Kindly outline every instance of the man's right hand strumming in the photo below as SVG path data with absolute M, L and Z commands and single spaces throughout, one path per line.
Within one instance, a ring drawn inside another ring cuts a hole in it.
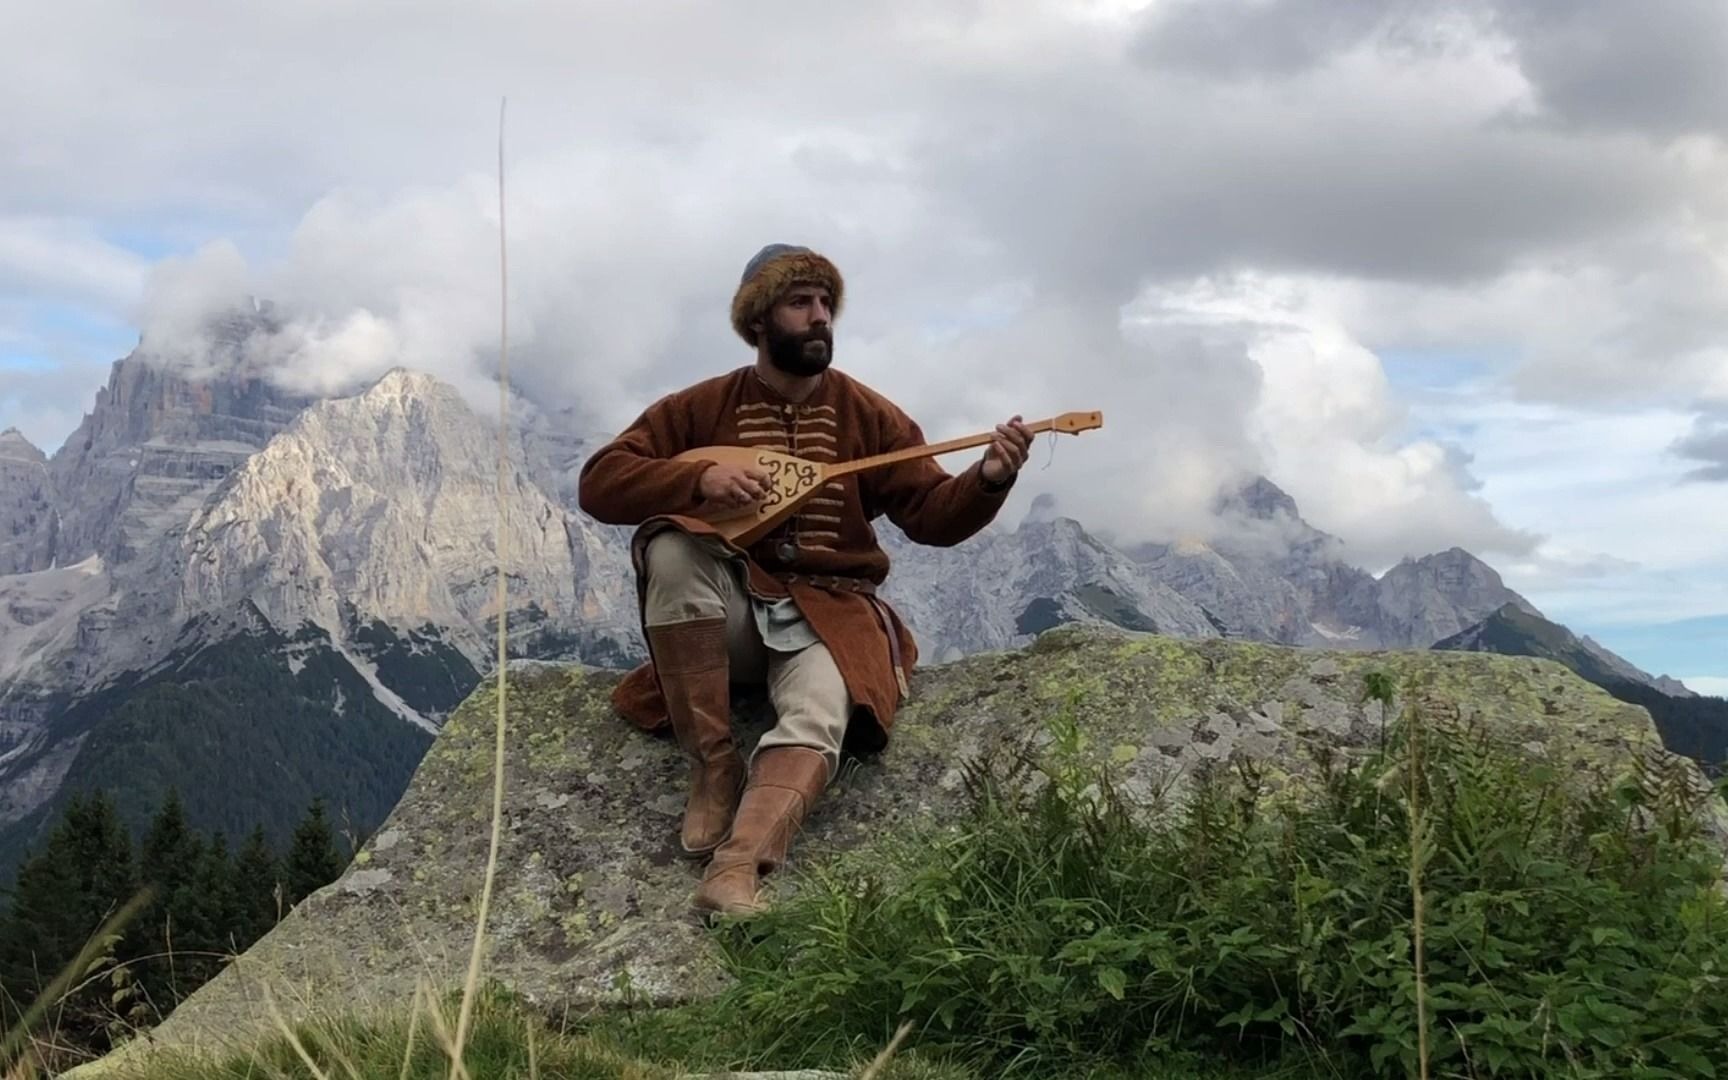
M 751 504 L 765 495 L 770 487 L 769 477 L 761 469 L 715 464 L 703 472 L 700 479 L 700 492 L 704 499 L 722 506 L 742 507 Z

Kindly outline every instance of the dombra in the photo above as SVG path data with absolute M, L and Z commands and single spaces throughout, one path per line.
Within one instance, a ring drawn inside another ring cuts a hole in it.
M 717 464 L 759 469 L 769 477 L 769 491 L 754 503 L 693 514 L 711 525 L 735 545 L 746 548 L 785 521 L 829 482 L 839 477 L 905 461 L 944 454 L 990 443 L 997 435 L 992 431 L 844 462 L 818 462 L 777 451 L 727 445 L 696 448 L 675 456 L 676 461 L 709 461 Z M 1033 435 L 1048 432 L 1074 434 L 1102 427 L 1102 412 L 1067 412 L 1051 418 L 1023 425 Z

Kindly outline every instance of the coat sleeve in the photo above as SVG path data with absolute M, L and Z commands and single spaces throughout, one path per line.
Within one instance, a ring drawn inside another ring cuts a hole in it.
M 867 515 L 873 517 L 882 512 L 914 542 L 934 546 L 953 546 L 973 536 L 992 521 L 1013 489 L 1014 476 L 996 490 L 986 486 L 981 475 L 982 458 L 957 475 L 948 474 L 932 457 L 926 456 L 860 473 L 859 480 Z M 888 452 L 927 444 L 920 427 L 897 408 L 886 403 L 881 410 L 878 452 Z
M 604 524 L 633 525 L 660 514 L 688 514 L 702 505 L 698 482 L 710 463 L 665 460 L 691 447 L 691 426 L 682 400 L 670 394 L 648 407 L 630 426 L 590 456 L 579 474 L 578 503 L 583 511 Z

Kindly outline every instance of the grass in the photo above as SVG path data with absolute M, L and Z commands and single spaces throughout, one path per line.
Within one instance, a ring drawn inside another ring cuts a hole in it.
M 463 1049 L 463 1073 L 474 1080 L 661 1080 L 765 1066 L 744 1049 L 755 1039 L 752 1032 L 715 1026 L 727 1018 L 712 1009 L 677 1010 L 636 1017 L 617 1015 L 569 1025 L 556 1024 L 496 986 L 483 988 L 470 1000 L 471 1024 Z M 111 1074 L 118 1080 L 173 1077 L 177 1080 L 327 1080 L 390 1077 L 400 1080 L 442 1080 L 452 1074 L 449 1038 L 460 1003 L 453 998 L 434 1003 L 423 1000 L 415 1011 L 374 1023 L 331 1018 L 292 1026 L 248 1052 L 214 1060 L 185 1054 L 160 1053 L 135 1072 L 120 1069 Z M 861 1054 L 847 1061 L 829 1063 L 829 1068 L 844 1076 L 874 1080 L 984 1080 L 995 1073 L 912 1051 L 878 1063 L 879 1054 Z M 1061 1074 L 1081 1080 L 1304 1080 L 1311 1072 L 1150 1066 L 1143 1068 L 1108 1067 Z M 701 1045 L 679 1044 L 700 1030 L 709 1040 Z

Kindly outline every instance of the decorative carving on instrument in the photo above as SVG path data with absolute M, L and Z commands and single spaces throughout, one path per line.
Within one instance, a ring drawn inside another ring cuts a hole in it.
M 812 463 L 775 455 L 763 454 L 758 456 L 757 463 L 769 476 L 771 488 L 763 498 L 761 505 L 764 509 L 775 507 L 788 500 L 798 497 L 815 486 L 820 478 L 820 469 Z

